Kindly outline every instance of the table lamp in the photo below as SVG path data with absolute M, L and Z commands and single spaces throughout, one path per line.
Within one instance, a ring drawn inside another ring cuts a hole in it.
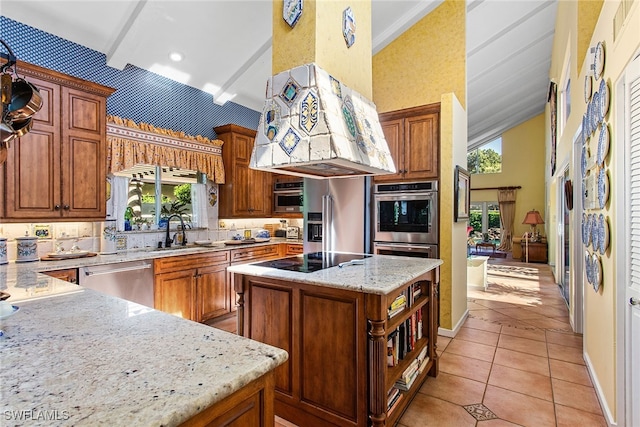
M 523 219 L 523 224 L 529 224 L 531 227 L 531 233 L 532 241 L 536 242 L 540 240 L 539 234 L 537 232 L 537 224 L 544 224 L 544 221 L 538 211 L 534 209 L 528 212 L 527 213 L 524 220 Z
M 531 227 L 531 233 L 532 241 L 536 242 L 539 241 L 539 236 L 537 233 L 537 224 L 545 224 L 539 212 L 535 209 L 528 212 L 527 213 L 524 220 L 523 219 L 523 224 L 529 224 Z M 525 242 L 525 250 L 526 262 L 529 263 L 528 256 L 528 247 L 529 237 L 527 234 Z

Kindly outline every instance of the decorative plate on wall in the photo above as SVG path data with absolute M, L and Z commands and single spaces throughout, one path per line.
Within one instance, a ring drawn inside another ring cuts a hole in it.
M 581 161 L 581 170 L 582 178 L 585 178 L 587 173 L 587 149 L 586 144 L 582 146 Z
M 602 167 L 604 167 L 604 163 L 608 154 L 610 146 L 610 137 L 609 128 L 606 122 L 602 122 L 600 128 L 600 132 L 598 141 L 597 152 L 597 163 Z
M 599 237 L 598 228 L 598 218 L 597 214 L 592 214 L 591 217 L 590 231 L 591 237 L 591 241 L 592 247 L 594 251 L 597 251 L 599 246 L 599 240 L 598 242 Z
M 284 0 L 283 5 L 283 18 L 292 29 L 295 26 L 302 14 L 303 6 L 303 0 Z
M 610 241 L 609 226 L 608 219 L 601 213 L 598 218 L 598 228 L 599 238 L 598 236 L 599 250 L 600 254 L 605 255 L 607 249 L 608 249 Z
M 585 77 L 584 86 L 584 95 L 585 103 L 588 103 L 591 98 L 592 94 L 593 84 L 592 76 L 588 73 Z
M 600 209 L 604 209 L 607 202 L 609 198 L 609 177 L 604 168 L 601 168 L 598 174 L 597 184 L 598 192 L 598 201 Z
M 355 19 L 353 11 L 349 6 L 343 12 L 343 34 L 347 47 L 351 47 L 355 42 L 355 38 L 356 26 Z
M 585 246 L 589 246 L 589 218 L 586 213 L 582 213 L 582 242 Z
M 600 83 L 599 90 L 600 98 L 599 96 L 600 110 L 600 114 L 603 120 L 607 114 L 609 110 L 610 104 L 610 95 L 609 86 L 603 78 Z
M 595 80 L 599 80 L 603 73 L 605 64 L 605 48 L 603 42 L 598 42 L 595 49 L 593 66 L 594 68 L 594 76 Z
M 584 260 L 585 264 L 585 270 L 587 282 L 591 284 L 592 282 L 592 260 L 591 255 L 588 250 L 585 250 Z
M 593 286 L 595 292 L 598 292 L 602 283 L 602 266 L 600 257 L 594 253 L 592 256 L 591 267 L 592 265 L 592 278 L 591 282 Z
M 597 128 L 601 121 L 600 106 L 600 96 L 599 92 L 596 91 L 593 95 L 592 100 L 592 106 L 594 126 L 597 130 Z

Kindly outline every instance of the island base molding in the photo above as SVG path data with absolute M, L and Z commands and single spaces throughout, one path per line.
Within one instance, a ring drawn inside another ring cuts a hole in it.
M 438 320 L 438 304 L 439 266 L 399 286 L 395 290 L 385 295 L 287 280 L 235 273 L 234 283 L 238 304 L 238 334 L 286 350 L 290 358 L 275 370 L 275 414 L 298 425 L 307 427 L 324 426 L 383 427 L 395 424 L 428 376 L 437 376 L 439 360 L 436 351 Z M 400 330 L 416 324 L 420 320 L 420 335 L 411 337 L 410 349 L 404 349 L 401 357 L 388 367 L 391 338 Z M 411 375 L 411 382 L 395 405 L 389 406 L 389 393 L 419 359 L 420 370 Z M 389 319 L 388 312 L 390 305 L 407 290 L 417 293 L 404 310 Z

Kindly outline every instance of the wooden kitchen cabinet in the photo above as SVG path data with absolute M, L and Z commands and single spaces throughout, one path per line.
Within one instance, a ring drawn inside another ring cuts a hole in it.
M 86 220 L 105 219 L 106 212 L 106 99 L 114 89 L 25 63 L 18 62 L 19 74 L 24 74 L 28 81 L 37 87 L 43 99 L 43 107 L 32 118 L 33 125 L 30 132 L 11 143 L 0 184 L 4 183 L 2 190 L 5 201 L 0 209 L 0 216 L 9 221 L 23 221 L 27 219 L 52 220 Z
M 439 175 L 439 127 L 440 103 L 379 114 L 381 125 L 397 170 L 397 174 L 379 175 L 373 177 L 374 182 L 391 182 L 410 181 L 428 179 L 437 179 Z
M 284 255 L 280 244 L 272 244 L 270 245 L 266 245 L 253 247 L 234 249 L 230 251 L 231 265 L 235 265 L 273 259 L 281 258 Z M 237 308 L 237 295 L 234 290 L 233 279 L 233 274 L 228 273 L 227 279 L 230 286 L 230 303 L 231 311 L 235 312 Z
M 272 213 L 272 173 L 250 169 L 249 166 L 255 138 L 256 131 L 235 125 L 230 124 L 214 128 L 218 139 L 224 141 L 222 156 L 225 168 L 225 184 L 219 186 L 219 218 L 271 217 Z
M 286 256 L 292 256 L 300 254 L 303 254 L 304 252 L 303 244 L 299 243 L 285 243 L 284 246 L 284 251 L 283 255 Z
M 230 284 L 227 279 L 226 268 L 229 264 L 229 251 L 218 251 L 209 253 L 154 259 L 155 278 L 154 283 L 154 308 L 188 319 L 201 322 L 230 313 Z

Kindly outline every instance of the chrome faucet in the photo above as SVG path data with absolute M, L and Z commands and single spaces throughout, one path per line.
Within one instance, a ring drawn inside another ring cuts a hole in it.
M 177 214 L 172 214 L 174 215 L 170 215 L 167 219 L 167 224 L 165 242 L 165 247 L 167 248 L 171 247 L 172 243 L 173 243 L 173 239 L 170 238 L 169 233 L 170 225 L 170 221 L 173 217 L 177 217 L 180 220 L 183 237 L 181 245 L 184 246 L 187 244 L 186 231 L 184 222 L 182 216 Z

